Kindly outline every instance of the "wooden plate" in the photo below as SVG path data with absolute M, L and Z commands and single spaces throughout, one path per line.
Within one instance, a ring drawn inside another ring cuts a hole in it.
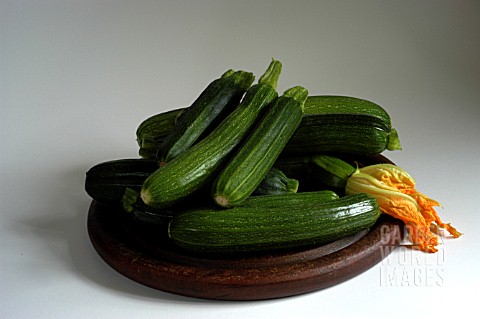
M 105 262 L 121 274 L 141 284 L 160 290 L 180 295 L 207 299 L 224 300 L 259 300 L 293 296 L 326 288 L 353 278 L 378 263 L 398 246 L 403 237 L 403 226 L 401 222 L 383 215 L 371 229 L 320 247 L 280 253 L 223 258 L 205 257 L 188 254 L 173 246 L 159 228 L 139 223 L 134 223 L 117 207 L 98 202 L 94 200 L 89 208 L 87 227 L 91 242 L 98 253 Z M 374 162 L 388 162 L 382 156 Z

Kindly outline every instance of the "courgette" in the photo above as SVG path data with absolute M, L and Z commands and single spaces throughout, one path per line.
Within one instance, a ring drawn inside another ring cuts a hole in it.
M 239 103 L 243 95 L 251 85 L 254 80 L 253 74 L 249 72 L 228 70 L 220 78 L 215 80 L 208 85 L 194 102 L 183 113 L 176 124 L 162 142 L 159 148 L 157 156 L 160 162 L 169 162 L 194 144 L 212 125 L 214 126 L 233 110 Z
M 312 167 L 312 175 L 317 179 L 328 186 L 337 189 L 344 189 L 347 183 L 348 178 L 355 172 L 356 168 L 340 158 L 329 155 L 317 155 L 311 157 Z
M 219 169 L 231 153 L 244 138 L 249 131 L 264 108 L 277 98 L 276 86 L 281 70 L 281 65 L 279 61 L 273 60 L 264 75 L 259 79 L 259 83 L 250 87 L 238 107 L 224 119 L 220 125 L 212 131 L 209 135 L 164 166 L 159 168 L 145 180 L 141 190 L 141 197 L 145 204 L 156 207 L 165 207 L 174 204 L 202 187 L 214 178 Z
M 286 175 L 299 181 L 299 192 L 329 189 L 333 190 L 341 196 L 345 194 L 345 186 L 348 179 L 358 167 L 362 167 L 373 163 L 377 163 L 383 159 L 374 156 L 361 156 L 357 154 L 331 153 L 326 154 L 307 154 L 292 156 L 282 156 L 278 158 L 273 167 L 280 170 Z
M 159 166 L 156 160 L 144 159 L 120 159 L 103 162 L 96 164 L 87 171 L 85 181 L 85 191 L 91 198 L 99 201 L 120 203 L 128 187 L 130 190 L 130 198 L 133 191 L 139 192 L 144 182 L 148 176 L 157 170 Z M 296 192 L 298 188 L 298 181 L 288 177 L 280 170 L 272 168 L 262 181 L 260 186 L 255 192 L 256 195 L 262 195 L 290 193 Z M 197 196 L 194 201 L 206 202 L 210 202 L 210 189 L 208 188 Z
M 168 136 L 176 125 L 177 121 L 184 112 L 186 108 L 180 108 L 156 114 L 147 118 L 141 122 L 136 131 L 136 138 L 139 148 L 139 154 L 142 158 L 151 159 L 155 159 L 159 148 L 164 139 Z
M 372 226 L 381 214 L 377 201 L 365 194 L 348 195 L 332 201 L 316 201 L 309 199 L 303 202 L 297 202 L 295 206 L 285 206 L 265 207 L 258 205 L 254 207 L 244 207 L 240 206 L 227 209 L 211 209 L 186 211 L 174 216 L 168 227 L 169 235 L 175 245 L 187 251 L 196 253 L 217 254 L 231 254 L 290 249 L 324 244 L 356 233 Z
M 297 193 L 299 185 L 299 181 L 293 178 L 288 177 L 280 170 L 276 168 L 272 167 L 258 186 L 253 193 L 253 195 L 275 195 L 291 193 Z
M 268 207 L 296 207 L 300 205 L 305 205 L 308 203 L 318 204 L 339 199 L 339 195 L 335 192 L 331 190 L 323 190 L 319 191 L 314 191 L 294 193 L 276 194 L 272 194 L 255 196 L 251 196 L 238 206 L 256 208 L 262 209 Z
M 302 185 L 302 181 L 309 177 L 310 173 L 311 173 L 309 165 L 311 162 L 311 155 L 297 155 L 299 156 L 294 155 L 290 156 L 290 155 L 281 154 L 281 155 L 275 162 L 273 167 L 280 170 L 286 175 L 292 178 L 299 180 L 301 186 Z
M 299 127 L 293 135 L 286 146 L 283 153 L 287 154 L 326 153 L 331 152 L 357 154 L 365 155 L 378 154 L 386 150 L 400 150 L 401 146 L 396 130 L 392 128 L 390 116 L 383 108 L 372 102 L 352 97 L 336 96 L 309 96 L 305 104 L 305 114 Z
M 217 204 L 224 207 L 230 207 L 242 202 L 253 193 L 272 166 L 282 151 L 285 145 L 298 126 L 302 119 L 303 111 L 303 105 L 308 95 L 308 91 L 302 87 L 295 87 L 288 90 L 273 103 L 246 141 L 223 170 L 216 180 L 212 190 L 212 196 Z
M 122 199 L 123 210 L 132 215 L 135 219 L 147 224 L 166 224 L 175 216 L 185 211 L 207 209 L 216 210 L 216 205 L 209 201 L 206 201 L 204 196 L 195 197 L 192 201 L 171 207 L 163 208 L 153 207 L 145 204 L 139 198 L 139 193 L 131 188 L 127 188 Z M 280 197 L 278 193 L 273 195 L 270 189 L 270 194 L 251 196 L 240 205 L 243 207 L 257 208 L 276 207 L 280 206 L 284 207 L 295 206 L 309 200 L 316 202 L 324 202 L 336 200 L 340 197 L 334 192 L 330 190 L 325 190 L 313 192 L 293 193 L 282 193 Z
M 378 154 L 386 150 L 400 150 L 401 146 L 397 131 L 392 127 L 391 118 L 384 108 L 372 102 L 354 97 L 340 96 L 308 96 L 304 106 L 304 115 L 298 128 L 287 144 L 283 155 L 294 155 L 314 153 L 333 153 L 337 152 L 366 155 Z M 143 157 L 151 159 L 153 149 L 158 149 L 160 142 L 156 142 L 155 146 L 148 141 L 140 151 Z M 161 141 L 165 134 L 162 130 L 157 136 L 146 139 L 152 141 L 156 140 Z M 163 128 L 167 129 L 173 127 L 173 123 L 165 124 Z M 181 113 L 182 109 L 171 111 Z
M 122 198 L 127 187 L 140 190 L 146 178 L 158 168 L 158 164 L 155 160 L 143 159 L 118 159 L 99 163 L 90 168 L 86 173 L 85 184 L 85 190 L 90 197 L 100 201 L 114 201 L 119 203 Z
M 126 188 L 124 194 L 122 198 L 122 202 L 123 210 L 128 213 L 132 215 L 134 219 L 148 224 L 168 224 L 175 214 L 177 214 L 180 209 L 176 210 L 168 208 L 164 209 L 159 208 L 155 208 L 147 205 L 142 202 L 139 197 L 139 192 L 131 188 Z

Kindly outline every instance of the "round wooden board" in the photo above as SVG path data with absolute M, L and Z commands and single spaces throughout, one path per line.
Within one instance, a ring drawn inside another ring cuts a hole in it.
M 354 277 L 378 263 L 397 247 L 403 238 L 403 223 L 384 214 L 371 229 L 320 247 L 270 254 L 222 258 L 199 256 L 188 254 L 173 246 L 165 235 L 166 231 L 153 226 L 135 222 L 119 208 L 93 200 L 89 210 L 87 227 L 91 242 L 98 253 L 105 262 L 121 274 L 141 284 L 163 291 L 185 296 L 218 300 L 261 300 L 293 296 L 318 290 L 338 284 Z

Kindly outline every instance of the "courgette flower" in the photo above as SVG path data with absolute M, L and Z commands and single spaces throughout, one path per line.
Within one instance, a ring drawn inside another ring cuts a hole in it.
M 438 202 L 426 196 L 415 189 L 415 181 L 411 175 L 401 168 L 397 166 L 389 164 L 376 164 L 357 169 L 348 179 L 345 189 L 347 194 L 366 193 L 376 198 L 381 209 L 385 213 L 403 221 L 405 223 L 407 231 L 414 248 L 429 252 L 437 252 L 438 239 L 435 233 L 439 234 L 439 228 L 445 229 L 455 238 L 460 237 L 462 234 L 449 224 L 442 222 L 440 218 L 433 207 L 435 206 L 442 207 Z

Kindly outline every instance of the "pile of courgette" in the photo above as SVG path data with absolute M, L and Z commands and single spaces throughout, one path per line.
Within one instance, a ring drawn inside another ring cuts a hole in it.
M 87 171 L 85 185 L 86 192 L 95 200 L 121 206 L 125 213 L 135 217 L 131 221 L 159 225 L 159 231 L 166 232 L 173 245 L 190 252 L 211 254 L 260 252 L 299 248 L 323 244 L 357 233 L 374 225 L 381 213 L 377 201 L 367 194 L 345 195 L 342 191 L 342 185 L 335 185 L 335 174 L 315 173 L 329 163 L 320 160 L 319 154 L 337 154 L 350 157 L 375 155 L 387 150 L 400 150 L 399 139 L 387 112 L 377 104 L 353 97 L 337 96 L 309 96 L 305 87 L 295 86 L 280 94 L 275 89 L 283 66 L 279 61 L 273 60 L 255 85 L 253 73 L 230 70 L 209 84 L 190 106 L 154 115 L 144 120 L 136 130 L 140 158 L 114 160 L 97 164 Z

